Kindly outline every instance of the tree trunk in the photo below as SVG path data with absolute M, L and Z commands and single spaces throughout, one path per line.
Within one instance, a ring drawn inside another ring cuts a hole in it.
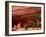
M 37 19 L 37 28 L 39 25 L 39 19 Z

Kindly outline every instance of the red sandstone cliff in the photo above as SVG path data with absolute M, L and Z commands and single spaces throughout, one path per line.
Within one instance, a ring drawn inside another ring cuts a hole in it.
M 31 27 L 32 25 L 32 21 L 33 21 L 37 22 L 35 18 L 32 17 L 33 14 L 39 14 L 40 16 L 41 12 L 41 8 L 39 7 L 31 7 L 19 6 L 13 6 L 12 9 L 12 22 L 13 26 L 16 25 L 16 27 L 18 23 L 21 23 L 21 27 L 25 26 L 29 27 L 27 26 Z M 27 23 L 29 25 L 24 25 Z M 27 22 L 30 21 L 30 23 Z

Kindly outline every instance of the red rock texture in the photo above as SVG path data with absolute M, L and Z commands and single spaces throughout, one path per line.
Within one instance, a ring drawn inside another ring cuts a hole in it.
M 20 6 L 12 6 L 12 26 L 13 28 L 15 24 L 17 27 L 18 23 L 21 23 L 21 27 L 29 27 L 27 26 L 31 27 L 32 26 L 31 22 L 32 24 L 32 20 L 36 22 L 37 22 L 36 19 L 35 19 L 31 16 L 34 14 L 41 14 L 41 8 L 39 7 L 32 7 Z M 29 24 L 28 22 L 29 20 Z

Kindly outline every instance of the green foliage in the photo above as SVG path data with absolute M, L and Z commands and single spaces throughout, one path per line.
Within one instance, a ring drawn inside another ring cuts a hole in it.
M 35 19 L 40 19 L 41 17 L 41 15 L 39 14 L 34 14 L 31 16 Z M 37 22 L 33 21 L 32 22 L 32 27 L 36 27 L 37 26 Z
M 41 17 L 41 15 L 37 14 L 33 14 L 32 16 L 37 19 L 40 19 Z
M 32 27 L 35 27 L 36 26 L 36 22 L 32 21 Z

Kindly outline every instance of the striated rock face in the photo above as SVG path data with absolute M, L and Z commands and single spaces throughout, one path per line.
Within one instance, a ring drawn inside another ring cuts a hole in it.
M 36 22 L 36 26 L 35 27 L 37 26 L 37 21 L 38 19 L 34 18 L 33 15 L 37 15 L 35 16 L 40 15 L 41 15 L 41 8 L 39 7 L 31 7 L 19 6 L 12 6 L 12 26 L 13 28 L 15 24 L 16 27 L 17 25 L 20 26 L 17 24 L 21 23 L 20 27 L 23 28 L 23 27 L 27 28 L 28 27 L 32 27 L 32 22 Z M 39 21 L 40 20 L 39 22 L 41 22 L 40 18 L 41 19 L 40 17 Z M 41 28 L 41 25 L 40 26 Z
M 12 13 L 12 14 L 17 16 L 29 14 L 34 13 L 41 13 L 37 11 L 41 11 L 41 8 L 39 7 L 26 7 L 16 6 L 11 7 L 13 8 Z

